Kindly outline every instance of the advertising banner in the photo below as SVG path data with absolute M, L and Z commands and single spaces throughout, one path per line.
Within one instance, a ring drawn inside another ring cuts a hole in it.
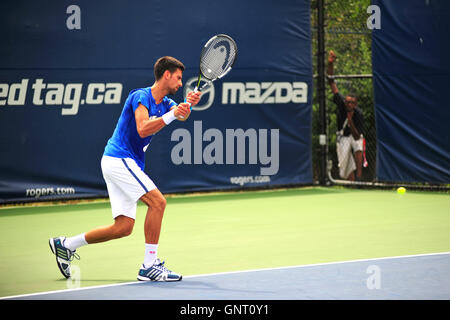
M 274 1 L 198 1 L 194 3 L 179 0 L 125 1 L 19 1 L 0 2 L 0 34 L 3 40 L 0 50 L 0 202 L 107 196 L 106 186 L 101 173 L 100 162 L 107 140 L 111 137 L 128 93 L 135 88 L 148 87 L 154 83 L 153 66 L 158 57 L 167 55 L 175 57 L 184 63 L 183 86 L 172 99 L 182 103 L 187 90 L 192 90 L 197 75 L 201 48 L 210 37 L 219 33 L 229 34 L 236 42 L 239 50 L 236 63 L 230 73 L 203 92 L 202 99 L 185 122 L 175 121 L 156 134 L 146 152 L 146 172 L 163 193 L 312 183 L 311 142 L 312 59 L 311 54 L 310 2 L 289 0 Z

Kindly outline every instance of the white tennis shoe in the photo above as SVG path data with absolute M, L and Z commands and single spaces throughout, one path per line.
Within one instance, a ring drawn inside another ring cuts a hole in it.
M 64 246 L 65 237 L 58 237 L 54 238 L 49 238 L 49 245 L 53 254 L 55 254 L 58 268 L 65 278 L 70 278 L 71 275 L 70 268 L 71 261 L 75 258 L 79 260 L 79 255 Z
M 161 262 L 160 259 L 156 259 L 155 263 L 152 266 L 147 268 L 143 264 L 139 271 L 137 279 L 141 281 L 178 281 L 182 280 L 182 276 L 166 268 L 164 265 L 165 261 Z

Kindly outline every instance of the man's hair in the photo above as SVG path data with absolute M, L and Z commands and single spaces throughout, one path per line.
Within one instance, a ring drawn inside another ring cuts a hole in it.
M 353 90 L 349 90 L 349 92 L 345 95 L 347 96 L 358 99 L 358 98 L 355 91 Z
M 185 68 L 182 62 L 181 62 L 175 58 L 169 56 L 165 56 L 160 58 L 156 61 L 156 62 L 154 66 L 154 71 L 155 79 L 157 80 L 161 79 L 161 78 L 166 70 L 167 70 L 171 73 L 175 72 L 177 69 L 181 69 L 183 72 Z

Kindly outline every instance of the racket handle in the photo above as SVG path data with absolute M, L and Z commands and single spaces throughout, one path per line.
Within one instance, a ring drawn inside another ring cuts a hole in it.
M 184 102 L 189 104 L 191 111 L 192 109 L 192 104 L 191 103 L 186 101 L 186 97 L 184 100 Z
M 194 93 L 198 92 L 198 86 L 196 86 L 194 90 Z M 187 102 L 190 106 L 191 111 L 192 110 L 192 106 L 191 103 Z M 185 100 L 184 102 L 186 102 L 186 97 Z

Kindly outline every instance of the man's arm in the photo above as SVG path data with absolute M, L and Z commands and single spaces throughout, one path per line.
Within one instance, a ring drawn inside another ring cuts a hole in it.
M 140 137 L 143 138 L 154 134 L 161 130 L 165 125 L 164 121 L 163 121 L 162 117 L 150 119 L 148 109 L 144 105 L 140 104 L 139 105 L 135 112 L 135 117 L 137 130 Z
M 354 123 L 353 119 L 354 111 L 350 111 L 352 112 L 347 112 L 347 117 L 348 121 L 347 123 L 350 129 L 352 135 L 355 140 L 357 140 L 360 138 L 360 134 L 361 134 L 358 130 Z
M 135 112 L 135 116 L 137 131 L 141 138 L 147 137 L 156 133 L 160 131 L 166 124 L 163 117 L 154 118 L 150 119 L 149 115 L 148 110 L 145 106 L 139 103 L 139 105 Z M 189 104 L 185 103 L 180 103 L 178 106 L 174 107 L 173 116 L 178 120 L 183 120 L 187 117 L 190 112 Z
M 328 58 L 327 73 L 330 77 L 331 76 L 334 74 L 334 62 L 336 61 L 336 57 L 335 53 L 331 50 L 330 50 Z M 334 80 L 329 78 L 328 81 L 329 84 L 333 94 L 337 94 L 339 92 L 336 84 Z
M 351 133 L 355 140 L 359 139 L 361 134 L 363 134 L 364 118 L 363 114 L 360 112 L 356 111 L 352 111 L 347 114 L 348 122 L 349 128 L 350 126 Z

